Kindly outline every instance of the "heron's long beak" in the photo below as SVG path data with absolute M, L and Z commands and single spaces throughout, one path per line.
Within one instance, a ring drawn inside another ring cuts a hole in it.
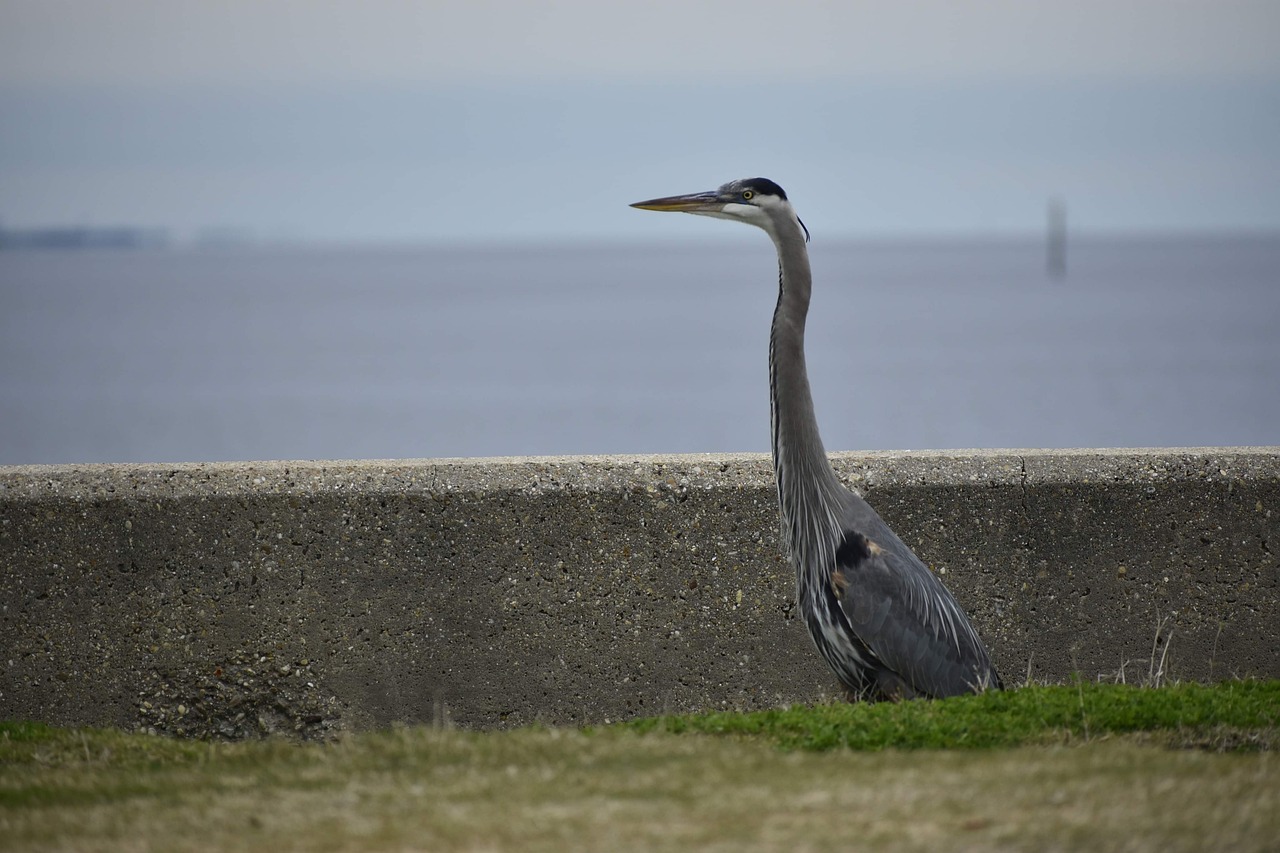
M 694 213 L 715 213 L 723 209 L 725 202 L 720 199 L 716 191 L 704 192 L 660 198 L 633 203 L 629 206 L 640 209 L 660 211 L 672 211 Z

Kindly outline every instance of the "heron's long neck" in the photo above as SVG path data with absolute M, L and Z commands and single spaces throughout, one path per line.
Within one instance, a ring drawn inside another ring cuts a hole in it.
M 784 536 L 793 555 L 810 550 L 828 538 L 826 529 L 833 518 L 839 483 L 828 461 L 818 430 L 805 363 L 804 334 L 811 293 L 811 273 L 804 239 L 797 224 L 793 234 L 784 229 L 776 239 L 780 266 L 779 297 L 773 319 L 770 343 L 770 360 L 772 447 Z

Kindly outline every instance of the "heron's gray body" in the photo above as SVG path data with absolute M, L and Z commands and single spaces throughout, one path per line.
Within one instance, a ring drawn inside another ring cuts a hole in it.
M 812 280 L 806 244 L 807 232 L 779 186 L 765 179 L 745 179 L 727 184 L 713 192 L 636 203 L 639 208 L 682 211 L 746 221 L 769 232 L 777 248 L 779 263 L 779 296 L 773 319 L 769 351 L 772 445 L 784 546 L 797 578 L 797 603 L 816 647 L 853 698 L 943 697 L 1000 686 L 1000 679 L 970 620 L 949 592 L 862 498 L 841 485 L 828 460 L 817 426 L 805 362 L 804 337 Z

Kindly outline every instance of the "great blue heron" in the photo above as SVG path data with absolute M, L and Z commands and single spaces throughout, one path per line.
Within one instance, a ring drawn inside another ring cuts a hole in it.
M 779 261 L 779 297 L 773 318 L 769 350 L 772 446 L 784 546 L 797 574 L 797 598 L 803 618 L 819 651 L 852 699 L 888 699 L 949 696 L 1001 686 L 1000 678 L 973 626 L 951 594 L 862 498 L 842 486 L 828 460 L 818 431 L 805 363 L 804 334 L 812 283 L 806 243 L 809 235 L 781 187 L 765 178 L 733 180 L 714 191 L 660 198 L 632 204 L 639 209 L 690 213 L 744 222 L 764 229 L 775 243 Z

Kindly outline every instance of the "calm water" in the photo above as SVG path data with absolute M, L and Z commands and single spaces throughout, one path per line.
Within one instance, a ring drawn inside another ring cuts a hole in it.
M 768 450 L 766 340 L 776 289 L 772 247 L 758 235 L 740 244 L 578 249 L 275 249 L 238 252 L 0 253 L 0 464 Z M 816 289 L 808 339 L 811 379 L 829 449 L 1280 444 L 1280 237 L 1073 241 L 1067 278 L 1049 280 L 1040 243 L 813 244 Z

